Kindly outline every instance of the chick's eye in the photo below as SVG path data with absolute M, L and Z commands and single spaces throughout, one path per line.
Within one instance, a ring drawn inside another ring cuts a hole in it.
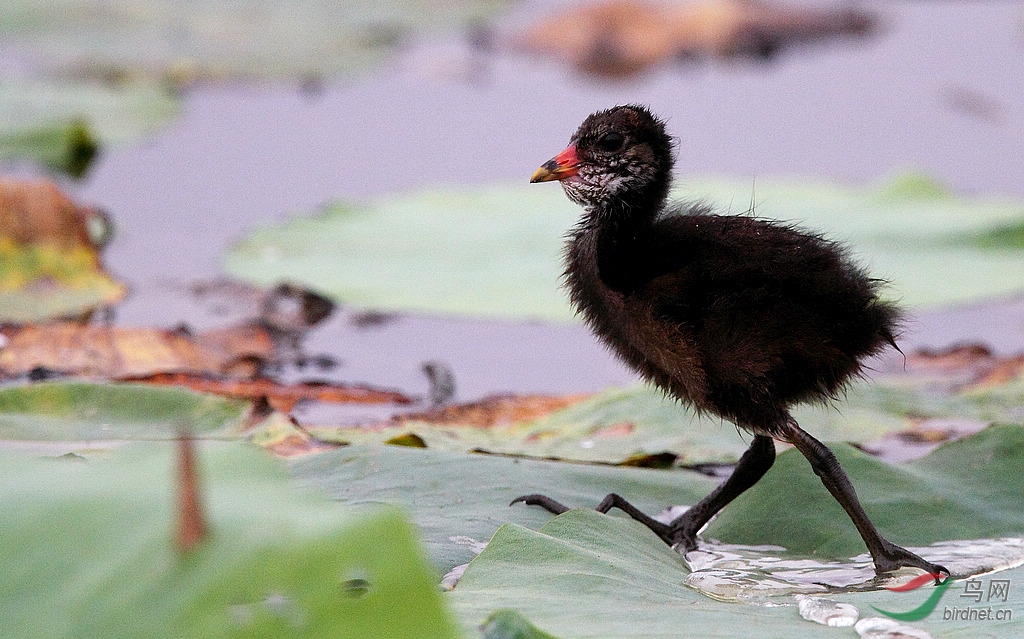
M 614 132 L 610 132 L 603 135 L 597 142 L 598 146 L 603 150 L 609 152 L 613 152 L 618 150 L 622 147 L 624 140 L 623 136 Z

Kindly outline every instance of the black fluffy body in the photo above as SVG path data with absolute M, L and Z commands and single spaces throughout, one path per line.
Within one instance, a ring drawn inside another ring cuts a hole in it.
M 795 227 L 747 215 L 716 215 L 703 205 L 670 205 L 667 201 L 673 145 L 662 124 L 643 107 L 631 106 L 600 112 L 587 119 L 573 137 L 580 163 L 608 164 L 599 142 L 602 130 L 625 131 L 624 156 L 639 145 L 653 149 L 656 162 L 639 164 L 634 170 L 648 172 L 631 188 L 627 169 L 619 193 L 594 192 L 592 199 L 582 181 L 563 182 L 570 197 L 584 205 L 586 211 L 567 242 L 565 281 L 573 303 L 599 337 L 629 366 L 672 396 L 692 404 L 699 411 L 721 416 L 752 432 L 777 435 L 794 403 L 832 400 L 850 379 L 862 372 L 862 360 L 893 343 L 900 311 L 878 297 L 879 284 L 855 264 L 841 245 Z

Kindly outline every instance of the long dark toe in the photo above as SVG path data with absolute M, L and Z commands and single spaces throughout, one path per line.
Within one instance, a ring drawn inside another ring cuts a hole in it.
M 510 504 L 510 506 L 520 503 L 524 503 L 528 505 L 533 505 L 540 506 L 552 513 L 558 515 L 566 512 L 570 510 L 568 507 L 555 500 L 543 495 L 537 494 L 530 494 L 515 498 Z
M 882 556 L 874 557 L 876 573 L 880 575 L 904 567 L 914 567 L 919 568 L 935 576 L 936 585 L 942 582 L 941 575 L 951 576 L 950 571 L 944 566 L 930 562 L 903 548 L 887 542 Z

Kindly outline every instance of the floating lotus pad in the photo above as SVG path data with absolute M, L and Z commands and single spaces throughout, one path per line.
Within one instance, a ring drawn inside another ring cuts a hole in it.
M 623 518 L 576 510 L 554 518 L 537 532 L 510 523 L 499 530 L 481 555 L 473 560 L 448 598 L 468 631 L 481 623 L 494 608 L 514 609 L 518 614 L 518 627 L 535 628 L 563 639 L 674 639 L 681 636 L 726 639 L 749 636 L 794 637 L 833 639 L 837 636 L 855 636 L 851 629 L 841 630 L 801 619 L 794 596 L 785 595 L 762 598 L 757 605 L 717 601 L 683 584 L 690 574 L 682 558 L 641 525 Z M 1015 618 L 1001 623 L 944 620 L 942 605 L 923 620 L 906 623 L 935 637 L 966 639 L 980 636 L 1003 637 L 1017 636 L 1024 627 L 1024 621 Z M 929 586 L 907 594 L 878 590 L 867 592 L 834 592 L 823 595 L 832 601 L 855 605 L 862 617 L 880 616 L 872 607 L 901 612 L 916 608 L 933 592 Z M 1018 609 L 1024 605 L 1024 593 L 1014 592 L 1012 585 L 1024 578 L 1024 567 L 985 576 L 981 579 L 1009 579 L 1011 584 L 1007 601 L 993 604 L 993 608 Z M 962 600 L 963 586 L 955 581 L 940 604 L 962 607 L 973 600 Z
M 543 189 L 494 188 L 475 191 L 445 190 L 392 199 L 363 207 L 334 204 L 312 219 L 297 218 L 280 228 L 259 231 L 233 247 L 225 260 L 228 272 L 264 285 L 286 280 L 304 283 L 338 301 L 363 307 L 498 317 L 551 317 L 568 321 L 573 315 L 559 286 L 561 238 L 578 215 L 570 203 Z
M 6 634 L 24 639 L 62 637 L 259 637 L 446 638 L 459 636 L 437 593 L 436 579 L 417 547 L 411 526 L 393 509 L 370 509 L 356 513 L 291 486 L 278 463 L 261 451 L 238 442 L 206 442 L 199 445 L 198 460 L 210 536 L 184 556 L 173 545 L 175 513 L 173 444 L 146 443 L 127 446 L 107 455 L 50 459 L 24 454 L 0 453 L 0 491 L 4 504 L 0 517 L 6 547 L 0 555 L 0 612 Z
M 285 5 L 271 0 L 259 0 L 241 3 L 228 0 L 198 0 L 186 3 L 155 0 L 111 3 L 101 0 L 16 0 L 7 2 L 0 20 L 0 33 L 5 37 L 0 52 L 10 49 L 17 51 L 21 59 L 44 70 L 107 77 L 146 75 L 153 78 L 180 81 L 215 78 L 295 78 L 320 77 L 358 70 L 378 61 L 416 32 L 477 21 L 507 4 L 499 0 L 458 0 L 441 4 L 424 0 L 388 0 L 372 3 L 349 0 L 293 0 Z
M 837 630 L 803 621 L 791 595 L 767 594 L 755 606 L 717 601 L 688 586 L 698 574 L 644 526 L 623 518 L 576 509 L 549 520 L 538 532 L 511 523 L 499 529 L 483 552 L 471 562 L 450 597 L 466 628 L 476 626 L 495 608 L 513 608 L 543 631 L 564 638 L 677 637 L 681 627 L 690 636 L 731 638 L 750 635 L 752 628 L 772 627 L 772 636 L 833 638 Z M 1016 470 L 1024 460 L 1024 427 L 1001 425 L 944 447 L 916 463 L 896 468 L 862 455 L 847 446 L 837 447 L 837 454 L 847 468 L 870 515 L 890 540 L 913 547 L 947 539 L 999 538 L 1024 531 L 1024 480 Z M 765 478 L 723 511 L 703 536 L 753 545 L 774 545 L 763 556 L 797 560 L 809 557 L 847 557 L 865 551 L 854 527 L 796 451 L 784 452 Z M 871 606 L 894 612 L 917 608 L 931 592 L 923 589 L 914 595 L 886 591 L 844 592 L 841 588 L 824 596 L 856 606 L 862 616 L 878 616 Z M 940 637 L 977 637 L 980 622 L 944 620 L 941 605 L 936 613 L 910 624 Z M 1016 636 L 1024 627 L 1024 620 L 1013 619 L 984 628 L 995 636 Z M 1008 601 L 990 605 L 1012 609 L 1024 606 L 1024 594 L 1010 588 Z M 983 579 L 1024 579 L 1024 567 L 989 575 Z M 954 584 L 945 603 L 962 607 L 969 602 L 953 594 L 964 589 Z M 551 495 L 563 498 L 563 487 L 551 486 Z M 817 561 L 806 561 L 803 569 L 813 571 Z M 942 552 L 955 552 L 956 545 L 942 545 Z M 676 473 L 646 471 L 651 477 Z M 757 583 L 743 583 L 746 590 L 756 590 Z M 764 583 L 770 593 L 780 584 Z M 979 549 L 985 544 L 959 543 Z M 731 572 L 742 572 L 738 561 Z
M 609 491 L 619 493 L 647 512 L 655 513 L 671 505 L 690 505 L 702 498 L 720 482 L 688 470 L 657 470 L 572 464 L 388 446 L 354 446 L 297 459 L 290 468 L 301 481 L 321 486 L 334 498 L 344 502 L 397 504 L 409 510 L 423 533 L 430 555 L 444 571 L 474 556 L 470 547 L 455 540 L 466 537 L 485 542 L 504 521 L 533 527 L 551 517 L 540 508 L 506 505 L 519 494 L 544 493 L 570 506 L 594 507 Z M 1019 535 L 1024 528 L 1024 477 L 1010 469 L 1024 462 L 1024 429 L 1019 426 L 999 426 L 950 444 L 911 464 L 893 466 L 840 443 L 833 445 L 874 522 L 897 544 L 924 545 L 947 540 Z M 780 545 L 803 556 L 846 558 L 865 551 L 855 528 L 797 452 L 787 450 L 765 478 L 722 512 L 705 535 L 729 543 Z
M 45 167 L 77 177 L 84 173 L 99 147 L 124 144 L 150 132 L 169 121 L 178 112 L 178 101 L 165 86 L 153 82 L 129 80 L 112 85 L 79 81 L 31 80 L 4 78 L 0 85 L 0 161 L 33 161 Z
M 562 238 L 580 214 L 556 186 L 521 185 L 493 186 L 470 190 L 452 188 L 383 199 L 363 206 L 334 204 L 313 218 L 297 218 L 277 228 L 257 231 L 231 249 L 225 264 L 231 274 L 265 285 L 286 280 L 304 283 L 342 302 L 362 307 L 481 316 L 570 320 L 574 315 L 560 288 Z M 909 176 L 880 189 L 854 189 L 828 183 L 710 179 L 683 179 L 675 190 L 676 196 L 710 202 L 723 211 L 745 213 L 753 202 L 755 215 L 793 222 L 849 244 L 855 257 L 870 268 L 872 275 L 892 282 L 885 294 L 912 306 L 947 304 L 1024 289 L 1024 250 L 1012 243 L 985 243 L 985 237 L 1024 220 L 1024 204 L 1005 201 L 972 201 L 950 195 L 922 177 Z
M 167 440 L 178 436 L 183 431 L 196 436 L 218 432 L 225 433 L 237 426 L 248 403 L 174 388 L 165 388 L 136 384 L 99 384 L 75 382 L 49 382 L 2 388 L 0 392 L 0 439 L 28 441 L 106 441 Z
M 139 0 L 127 3 L 98 0 L 10 0 L 0 15 L 0 56 L 16 60 L 19 76 L 0 79 L 0 160 L 31 161 L 78 178 L 87 169 L 86 150 L 134 140 L 169 120 L 178 110 L 178 100 L 172 88 L 197 81 L 281 79 L 312 80 L 357 72 L 381 61 L 411 37 L 426 30 L 469 27 L 508 4 L 506 0 L 460 0 L 440 4 L 423 0 L 394 0 L 369 3 L 352 0 L 294 0 L 285 4 L 271 0 L 238 3 L 228 0 L 200 0 L 185 3 L 162 0 Z
M 352 427 L 309 426 L 308 430 L 322 440 L 349 443 L 388 442 L 407 433 L 417 435 L 430 449 L 480 451 L 542 458 L 615 464 L 636 464 L 646 457 L 667 453 L 677 456 L 676 464 L 734 463 L 750 444 L 750 436 L 740 433 L 733 424 L 710 417 L 699 417 L 690 409 L 650 386 L 637 385 L 626 389 L 610 389 L 540 419 L 519 423 L 504 423 L 485 428 L 464 425 L 413 421 L 392 426 L 366 428 Z M 879 407 L 872 392 L 861 382 L 851 391 L 839 410 L 834 407 L 802 407 L 795 413 L 799 423 L 824 441 L 846 441 L 861 442 L 877 439 L 889 432 L 908 428 L 910 424 L 904 415 L 887 412 Z
M 668 504 L 696 502 L 716 486 L 718 481 L 692 471 L 664 471 L 544 461 L 393 446 L 353 446 L 296 458 L 289 464 L 292 475 L 303 484 L 316 486 L 338 501 L 353 504 L 390 504 L 402 507 L 416 524 L 430 557 L 442 573 L 475 557 L 472 541 L 485 542 L 507 521 L 538 528 L 552 516 L 539 508 L 507 505 L 520 494 L 546 491 L 572 505 L 595 505 L 610 491 L 633 497 L 637 505 L 655 513 Z

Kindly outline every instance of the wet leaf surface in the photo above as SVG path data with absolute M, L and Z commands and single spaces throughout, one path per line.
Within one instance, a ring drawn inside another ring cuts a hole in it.
M 650 532 L 630 520 L 584 511 L 571 511 L 554 519 L 537 532 L 510 523 L 499 530 L 481 555 L 470 564 L 458 585 L 448 596 L 466 629 L 479 624 L 496 608 L 514 608 L 542 630 L 560 637 L 631 637 L 676 638 L 684 627 L 687 636 L 728 637 L 744 636 L 753 627 L 771 627 L 776 636 L 830 637 L 829 630 L 815 628 L 796 614 L 795 608 L 749 606 L 717 602 L 683 585 L 688 572 L 684 559 Z
M 584 73 L 607 77 L 632 77 L 664 63 L 697 57 L 749 57 L 767 59 L 796 44 L 845 36 L 864 35 L 872 29 L 874 21 L 870 15 L 858 10 L 833 10 L 791 6 L 779 3 L 724 0 L 690 3 L 645 2 L 633 0 L 607 0 L 573 8 L 560 15 L 544 19 L 518 38 L 518 46 L 570 63 Z
M 493 186 L 474 190 L 424 191 L 360 206 L 335 204 L 313 218 L 297 218 L 278 228 L 258 231 L 232 248 L 224 263 L 231 274 L 265 285 L 285 280 L 305 283 L 344 303 L 371 308 L 498 317 L 568 320 L 574 315 L 558 285 L 562 268 L 560 255 L 562 238 L 580 214 L 559 189 L 525 184 L 521 187 Z M 707 201 L 723 211 L 741 214 L 753 202 L 757 216 L 793 222 L 848 244 L 854 256 L 868 267 L 872 275 L 891 282 L 885 293 L 911 306 L 944 304 L 1019 291 L 1024 287 L 1021 252 L 1011 248 L 982 248 L 971 237 L 1024 219 L 1024 205 L 1010 201 L 957 199 L 926 178 L 910 174 L 881 188 L 851 188 L 835 184 L 776 180 L 740 181 L 688 178 L 675 190 L 678 196 Z
M 0 610 L 5 634 L 21 637 L 380 637 L 458 637 L 436 589 L 436 579 L 416 545 L 414 530 L 400 514 L 390 509 L 345 510 L 311 493 L 294 489 L 277 463 L 261 452 L 236 442 L 199 443 L 197 457 L 210 534 L 184 555 L 174 546 L 174 444 L 135 444 L 107 454 L 67 459 L 40 458 L 36 455 L 0 452 L 0 492 L 5 500 L 0 521 L 6 540 L 0 563 L 5 576 L 0 585 Z
M 802 619 L 794 596 L 765 597 L 756 605 L 716 601 L 683 584 L 691 573 L 684 559 L 639 524 L 625 518 L 604 516 L 592 511 L 574 510 L 554 518 L 537 532 L 511 523 L 501 528 L 478 558 L 471 562 L 457 586 L 448 596 L 467 630 L 480 622 L 495 608 L 512 608 L 543 631 L 565 638 L 679 637 L 682 628 L 688 636 L 730 639 L 750 635 L 752 628 L 768 629 L 761 633 L 772 637 L 835 637 L 841 631 Z M 937 637 L 1009 637 L 1020 631 L 1021 621 L 985 624 L 963 621 L 943 621 L 941 609 L 922 621 L 906 622 L 909 627 L 929 630 Z M 872 605 L 889 610 L 908 610 L 920 604 L 924 597 L 879 590 L 869 592 L 828 594 L 829 599 L 855 607 L 866 616 Z M 1024 577 L 1024 567 L 991 575 L 1015 583 Z M 1024 606 L 1024 594 L 1011 592 L 1005 606 L 1012 609 Z M 945 604 L 961 606 L 963 601 L 952 592 L 946 595 Z

